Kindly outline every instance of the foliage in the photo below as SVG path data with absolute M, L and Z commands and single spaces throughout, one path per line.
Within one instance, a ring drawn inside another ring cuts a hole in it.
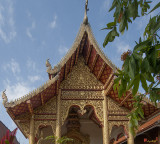
M 5 136 L 0 140 L 0 144 L 14 144 L 13 141 L 15 137 L 17 131 L 17 127 L 16 129 L 14 129 L 11 133 L 8 129 Z
M 123 95 L 125 95 L 127 90 L 131 89 L 132 91 L 134 103 L 132 112 L 128 115 L 131 119 L 130 124 L 130 129 L 135 136 L 135 131 L 138 127 L 138 121 L 142 118 L 144 118 L 143 107 L 142 99 L 147 96 L 149 97 L 151 101 L 155 103 L 160 102 L 160 87 L 159 89 L 160 83 L 160 45 L 159 41 L 160 37 L 157 32 L 160 30 L 160 15 L 158 14 L 150 19 L 145 29 L 144 34 L 144 39 L 139 38 L 139 42 L 135 42 L 137 43 L 131 52 L 130 50 L 122 55 L 120 59 L 124 61 L 122 68 L 123 69 L 116 72 L 117 77 L 114 82 L 114 89 L 118 89 L 118 96 L 120 97 Z M 117 35 L 118 38 L 119 34 L 123 34 L 125 30 L 128 30 L 128 23 L 131 23 L 138 17 L 147 15 L 160 7 L 160 2 L 148 13 L 150 6 L 151 1 L 141 0 L 114 0 L 111 7 L 109 11 L 115 10 L 113 17 L 114 17 L 114 22 L 108 23 L 105 29 L 110 30 L 105 39 L 103 44 L 104 48 L 108 43 L 113 41 Z M 139 95 L 138 90 L 141 84 L 146 93 Z M 119 27 L 119 32 L 116 31 Z
M 67 142 L 72 141 L 74 140 L 70 138 L 69 138 L 65 136 L 64 136 L 60 138 L 59 138 L 55 136 L 49 136 L 44 139 L 48 140 L 52 140 L 53 143 L 63 144 L 67 144 Z

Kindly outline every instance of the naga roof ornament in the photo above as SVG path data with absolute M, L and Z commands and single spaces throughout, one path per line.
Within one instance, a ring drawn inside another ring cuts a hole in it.
M 55 66 L 54 66 L 53 70 L 51 65 L 48 58 L 46 61 L 47 73 L 52 75 L 54 77 L 58 74 L 60 70 L 60 66 L 59 65 Z
M 5 106 L 8 101 L 8 99 L 5 92 L 7 91 L 5 89 L 2 93 L 3 105 Z

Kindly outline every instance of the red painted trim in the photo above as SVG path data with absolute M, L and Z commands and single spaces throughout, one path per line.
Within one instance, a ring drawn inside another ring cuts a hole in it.
M 120 120 L 116 119 L 118 120 L 107 120 L 110 121 L 130 121 L 128 120 Z
M 47 121 L 45 120 L 50 121 L 56 121 L 56 119 L 33 119 L 36 121 Z
M 60 89 L 63 91 L 102 91 L 104 89 Z
M 103 99 L 86 99 L 88 98 L 84 99 L 78 99 L 80 98 L 74 99 L 69 99 L 61 98 L 61 100 L 105 100 Z
M 33 113 L 36 115 L 56 115 L 56 113 Z

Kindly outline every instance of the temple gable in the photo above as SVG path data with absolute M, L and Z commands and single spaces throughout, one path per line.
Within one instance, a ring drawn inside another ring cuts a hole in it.
M 61 84 L 61 88 L 64 89 L 100 89 L 100 91 L 103 87 L 102 83 L 99 81 L 97 79 L 90 71 L 90 70 L 86 64 L 85 66 L 85 62 L 83 57 L 81 56 L 79 56 L 78 60 L 77 65 L 74 66 L 72 70 L 73 71 L 69 73 L 67 77 Z

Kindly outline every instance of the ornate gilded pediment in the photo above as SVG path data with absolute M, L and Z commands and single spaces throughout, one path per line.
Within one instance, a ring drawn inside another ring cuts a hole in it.
M 102 83 L 99 81 L 97 79 L 90 71 L 90 69 L 85 64 L 84 58 L 81 56 L 79 56 L 78 60 L 77 65 L 74 66 L 72 70 L 73 71 L 69 73 L 67 77 L 61 84 L 61 88 L 64 89 L 102 89 L 103 87 Z

